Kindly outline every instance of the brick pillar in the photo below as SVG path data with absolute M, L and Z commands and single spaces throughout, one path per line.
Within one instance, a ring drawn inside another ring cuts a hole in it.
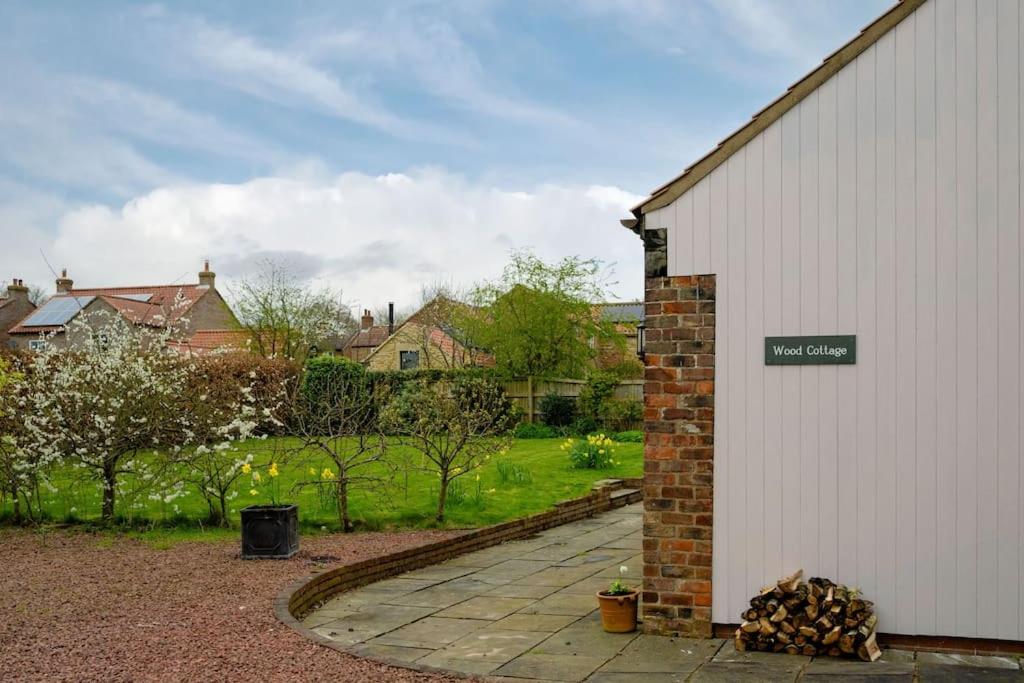
M 715 275 L 647 277 L 645 297 L 646 358 L 645 362 L 644 539 L 643 622 L 644 632 L 695 637 L 712 637 L 711 609 L 715 334 Z

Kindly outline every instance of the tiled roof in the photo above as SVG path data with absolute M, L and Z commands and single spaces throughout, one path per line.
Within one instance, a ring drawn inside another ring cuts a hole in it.
M 384 342 L 389 337 L 389 329 L 387 325 L 376 325 L 369 328 L 359 330 L 350 337 L 344 345 L 342 349 L 355 348 L 375 348 Z
M 619 302 L 603 303 L 598 305 L 603 320 L 618 323 L 639 323 L 643 321 L 644 317 L 644 303 L 635 301 L 633 302 Z
M 199 330 L 188 340 L 170 342 L 170 346 L 182 351 L 189 350 L 200 353 L 221 349 L 245 349 L 249 341 L 249 333 L 244 330 Z
M 196 284 L 101 288 L 75 288 L 66 293 L 55 295 L 51 300 L 65 296 L 76 296 L 81 297 L 94 296 L 100 299 L 134 324 L 158 327 L 183 317 L 191 308 L 210 288 Z M 12 334 L 37 334 L 61 329 L 62 326 L 28 326 L 23 324 L 24 320 L 8 332 Z M 144 295 L 150 295 L 146 302 L 137 299 Z

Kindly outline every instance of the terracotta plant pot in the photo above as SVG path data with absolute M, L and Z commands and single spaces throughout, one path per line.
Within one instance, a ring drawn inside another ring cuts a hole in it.
M 639 592 L 634 590 L 628 593 L 619 595 L 608 595 L 603 592 L 597 592 L 601 613 L 602 625 L 605 631 L 611 633 L 625 633 L 636 630 Z

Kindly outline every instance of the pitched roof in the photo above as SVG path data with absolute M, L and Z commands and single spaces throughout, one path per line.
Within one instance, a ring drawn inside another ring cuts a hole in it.
M 643 302 L 635 301 L 629 302 L 614 302 L 602 303 L 597 305 L 603 320 L 618 323 L 641 323 L 644 319 L 644 306 Z
M 342 346 L 342 349 L 355 348 L 373 348 L 378 346 L 388 338 L 389 334 L 389 329 L 387 325 L 375 325 L 368 328 L 359 330 L 351 335 Z
M 650 196 L 631 210 L 638 219 L 645 214 L 670 204 L 704 178 L 757 135 L 762 132 L 882 37 L 927 0 L 897 0 L 897 4 L 861 30 L 859 34 L 823 60 L 822 64 L 787 89 L 785 93 L 754 115 L 750 121 L 717 144 L 716 148 L 684 170 L 682 174 L 652 192 Z M 638 230 L 636 219 L 626 219 L 622 224 L 634 230 Z
M 195 284 L 100 288 L 78 288 L 53 296 L 36 311 L 40 311 L 52 302 L 71 297 L 94 297 L 101 300 L 134 324 L 159 327 L 183 317 L 200 298 L 208 292 L 211 288 Z M 64 325 L 26 325 L 32 313 L 8 332 L 12 334 L 37 334 L 61 329 Z

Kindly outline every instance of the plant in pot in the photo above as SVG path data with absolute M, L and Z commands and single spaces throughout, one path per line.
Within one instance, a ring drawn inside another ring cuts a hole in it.
M 252 483 L 251 496 L 259 495 L 261 487 L 269 495 L 270 504 L 251 505 L 241 510 L 242 547 L 241 558 L 246 559 L 286 559 L 292 557 L 298 550 L 299 545 L 298 530 L 298 505 L 280 503 L 280 493 L 279 470 L 276 462 L 271 462 L 264 476 L 248 462 L 243 465 L 242 472 L 251 475 Z
M 625 633 L 636 630 L 639 598 L 639 591 L 624 584 L 623 577 L 628 570 L 627 566 L 621 566 L 619 570 L 621 576 L 611 581 L 608 589 L 597 593 L 601 614 L 602 626 L 606 632 L 615 633 Z

